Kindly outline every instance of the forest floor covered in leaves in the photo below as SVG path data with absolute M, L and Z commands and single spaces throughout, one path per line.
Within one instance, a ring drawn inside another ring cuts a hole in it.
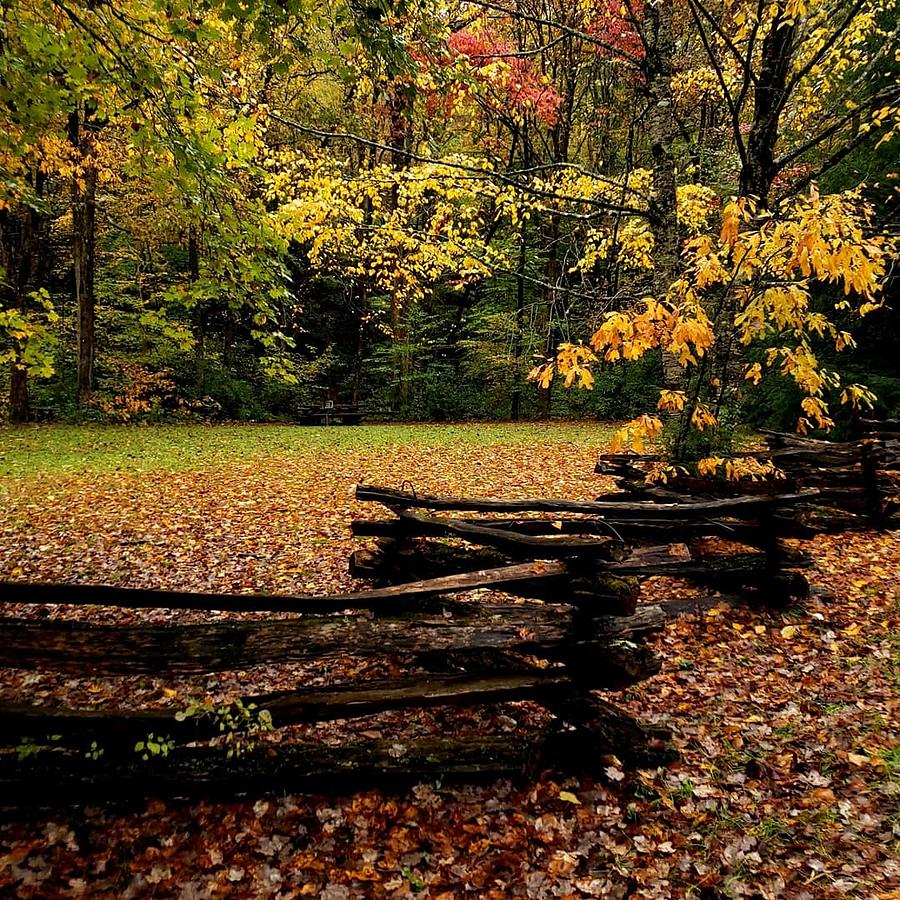
M 510 897 L 900 897 L 900 535 L 865 533 L 821 538 L 812 543 L 814 596 L 801 607 L 771 613 L 723 603 L 680 617 L 654 641 L 665 662 L 659 675 L 611 699 L 643 718 L 672 728 L 681 760 L 658 770 L 629 771 L 611 758 L 599 762 L 596 778 L 569 778 L 550 772 L 530 783 L 421 784 L 408 789 L 349 791 L 341 795 L 275 794 L 225 802 L 161 800 L 0 814 L 0 894 L 23 897 L 91 896 L 114 897 Z M 591 471 L 610 430 L 594 425 L 314 428 L 277 427 L 43 428 L 0 430 L 0 578 L 236 592 L 323 593 L 357 587 L 347 573 L 351 518 L 378 514 L 352 498 L 358 480 L 439 493 L 589 498 L 610 485 Z M 51 703 L 158 705 L 188 684 L 131 678 L 73 679 L 52 673 L 0 672 L 0 700 Z M 454 713 L 388 714 L 357 727 L 389 737 L 405 728 L 516 730 L 531 712 L 515 704 Z M 193 689 L 220 699 L 327 675 L 272 667 L 195 680 Z M 197 618 L 192 612 L 81 610 L 94 621 Z M 645 586 L 646 600 L 661 601 L 685 590 L 656 579 Z M 364 676 L 371 670 L 340 659 L 333 667 L 344 675 Z M 338 724 L 322 726 L 324 740 L 342 740 Z M 73 615 L 45 607 L 34 614 Z

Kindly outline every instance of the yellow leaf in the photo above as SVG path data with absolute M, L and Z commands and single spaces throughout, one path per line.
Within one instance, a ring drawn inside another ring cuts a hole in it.
M 756 362 L 749 366 L 744 376 L 746 380 L 751 380 L 754 384 L 758 384 L 762 378 L 762 368 L 760 363 Z
M 791 626 L 786 626 L 781 629 L 781 636 L 787 639 L 791 639 L 797 635 L 798 631 L 797 627 L 790 625 Z
M 581 801 L 579 799 L 574 793 L 567 791 L 560 791 L 558 796 L 560 800 L 577 805 L 581 805 Z
M 683 410 L 688 396 L 682 391 L 662 390 L 659 395 L 658 408 L 662 410 L 673 411 L 673 412 Z

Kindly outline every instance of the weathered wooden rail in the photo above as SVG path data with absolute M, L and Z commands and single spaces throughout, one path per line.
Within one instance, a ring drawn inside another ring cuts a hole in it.
M 355 493 L 358 500 L 379 502 L 389 507 L 401 510 L 416 508 L 489 512 L 522 512 L 579 513 L 621 520 L 638 520 L 705 519 L 714 516 L 744 516 L 811 498 L 817 494 L 815 490 L 782 493 L 774 496 L 742 496 L 718 499 L 663 501 L 651 504 L 621 498 L 605 498 L 594 501 L 582 501 L 542 498 L 514 499 L 439 497 L 359 484 Z
M 622 494 L 607 495 L 654 501 L 661 506 L 686 498 L 721 499 L 741 493 L 767 495 L 814 490 L 816 494 L 792 508 L 791 515 L 774 517 L 772 524 L 780 535 L 808 537 L 817 532 L 891 527 L 899 510 L 900 482 L 900 422 L 863 420 L 860 426 L 863 435 L 860 439 L 838 442 L 821 440 L 795 434 L 763 431 L 767 447 L 741 455 L 772 462 L 778 469 L 778 478 L 749 482 L 729 482 L 724 479 L 675 476 L 662 486 L 646 483 L 648 467 L 660 461 L 658 455 L 602 454 L 596 467 L 598 473 L 614 476 Z
M 309 687 L 241 698 L 220 708 L 187 709 L 176 700 L 169 708 L 146 710 L 115 708 L 78 709 L 0 703 L 0 780 L 7 802 L 45 802 L 105 793 L 242 789 L 251 785 L 277 790 L 380 771 L 392 777 L 518 774 L 550 765 L 571 767 L 606 751 L 635 762 L 666 759 L 664 735 L 603 703 L 591 691 L 623 688 L 659 671 L 659 659 L 638 641 L 661 628 L 666 616 L 657 606 L 624 609 L 618 597 L 590 596 L 589 586 L 603 564 L 591 546 L 582 557 L 503 565 L 334 596 L 270 597 L 139 590 L 72 585 L 0 584 L 0 603 L 51 606 L 157 608 L 294 613 L 288 617 L 189 624 L 112 625 L 23 615 L 0 617 L 0 666 L 86 677 L 194 675 L 274 664 L 315 664 L 344 656 L 401 658 L 409 674 L 390 680 Z M 377 743 L 312 748 L 289 738 L 271 742 L 265 732 L 337 719 L 346 720 L 398 710 L 526 701 L 540 704 L 554 715 L 554 725 L 525 740 L 505 736 L 448 740 L 397 738 L 395 757 L 385 764 L 385 747 Z M 468 595 L 472 589 L 508 591 L 555 601 L 483 602 Z M 239 741 L 243 752 L 228 765 L 229 737 Z M 608 541 L 602 555 L 613 561 L 625 555 Z M 148 743 L 158 750 L 145 760 Z M 257 727 L 264 712 L 266 729 Z
M 637 500 L 632 493 L 607 494 L 593 501 L 440 497 L 360 484 L 356 499 L 382 503 L 395 514 L 393 519 L 360 520 L 352 524 L 354 535 L 377 538 L 375 550 L 357 551 L 350 562 L 353 573 L 390 583 L 452 571 L 463 571 L 476 560 L 497 562 L 496 550 L 517 558 L 525 555 L 567 559 L 574 574 L 569 582 L 570 597 L 620 599 L 619 611 L 633 611 L 636 598 L 634 583 L 622 579 L 656 576 L 686 577 L 716 586 L 759 588 L 771 600 L 805 594 L 805 581 L 798 571 L 812 563 L 805 554 L 788 548 L 780 538 L 801 530 L 799 526 L 781 529 L 777 522 L 793 522 L 792 510 L 819 497 L 818 488 L 694 499 L 672 491 L 643 493 Z M 502 513 L 552 514 L 553 518 L 447 518 L 418 510 Z M 733 545 L 728 552 L 715 552 L 701 543 L 703 538 L 718 538 Z M 574 559 L 595 561 L 592 575 L 579 581 Z M 454 549 L 434 538 L 457 538 L 482 549 Z
M 665 729 L 641 726 L 597 698 L 581 709 L 563 699 L 554 704 L 562 715 L 582 726 L 549 728 L 525 741 L 519 734 L 486 735 L 474 737 L 419 737 L 412 739 L 351 740 L 338 746 L 309 742 L 281 743 L 276 750 L 263 742 L 249 747 L 237 758 L 225 747 L 208 742 L 181 743 L 166 754 L 145 760 L 133 752 L 111 753 L 100 756 L 60 751 L 25 756 L 0 768 L 0 787 L 5 804 L 53 804 L 106 800 L 121 801 L 135 796 L 197 794 L 228 797 L 247 791 L 270 793 L 288 789 L 333 790 L 344 792 L 360 785 L 456 778 L 479 780 L 511 775 L 532 776 L 550 767 L 596 770 L 599 760 L 615 742 L 639 749 L 626 759 L 634 763 L 659 763 L 662 750 L 640 757 L 649 739 L 664 747 L 668 734 Z

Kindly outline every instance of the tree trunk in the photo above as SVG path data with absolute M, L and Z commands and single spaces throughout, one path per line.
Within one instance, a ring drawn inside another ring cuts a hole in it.
M 97 170 L 90 161 L 91 141 L 85 133 L 90 111 L 86 110 L 83 124 L 79 110 L 74 110 L 69 117 L 69 138 L 72 145 L 80 151 L 84 170 L 73 179 L 72 198 L 73 234 L 73 260 L 75 295 L 77 310 L 77 379 L 79 404 L 83 406 L 90 401 L 94 385 L 95 341 L 95 235 Z
M 35 207 L 21 204 L 17 208 L 0 210 L 0 268 L 5 276 L 0 282 L 2 294 L 2 306 L 17 309 L 25 316 L 28 311 L 28 292 L 33 283 L 39 280 L 49 258 L 46 248 L 41 253 L 41 228 L 44 220 Z M 25 361 L 27 338 L 15 343 L 10 375 L 10 422 L 23 423 L 30 419 L 30 410 L 27 365 Z M 38 172 L 34 176 L 34 191 L 39 198 L 43 193 L 45 177 Z
M 356 334 L 352 368 L 352 379 L 351 404 L 359 404 L 362 393 L 362 381 L 364 362 L 366 352 L 367 320 L 367 310 L 368 306 L 367 291 L 361 287 L 354 292 L 351 286 L 351 301 L 357 301 L 350 306 L 354 310 Z
M 231 310 L 227 310 L 226 315 L 223 333 L 223 366 L 230 371 L 234 363 L 234 349 L 237 338 L 237 323 L 234 315 Z
M 555 320 L 556 312 L 556 294 L 559 275 L 558 245 L 559 231 L 559 217 L 552 212 L 543 236 L 544 244 L 549 252 L 544 267 L 544 296 L 548 314 L 545 348 L 545 358 L 550 359 L 554 354 L 557 344 L 557 337 Z M 547 387 L 539 389 L 541 418 L 549 419 L 551 415 L 553 381 Z
M 10 382 L 10 421 L 14 424 L 20 424 L 28 421 L 30 417 L 30 406 L 28 386 L 27 369 L 22 359 L 22 352 L 18 345 L 15 351 L 16 357 L 11 365 Z
M 674 50 L 672 0 L 661 0 L 657 4 L 645 3 L 646 52 L 645 63 L 646 90 L 650 105 L 648 126 L 653 164 L 653 185 L 654 195 L 649 204 L 649 223 L 654 239 L 654 292 L 657 300 L 664 301 L 678 273 L 680 241 L 676 210 L 676 182 L 673 146 L 677 133 L 671 84 Z M 663 351 L 663 373 L 665 386 L 677 388 L 683 384 L 684 372 L 676 357 L 668 351 Z
M 205 312 L 202 305 L 195 297 L 194 302 L 193 317 L 195 376 L 197 390 L 202 392 L 205 379 Z M 188 281 L 191 286 L 195 285 L 199 278 L 199 241 L 196 226 L 190 225 L 188 233 Z
M 11 365 L 10 382 L 10 421 L 15 424 L 26 423 L 30 417 L 30 406 L 27 365 L 25 361 L 25 341 L 17 340 L 15 344 L 13 361 Z M 17 295 L 15 304 L 23 314 L 27 314 L 27 275 L 23 282 L 21 278 L 16 280 L 15 292 Z M 23 256 L 29 253 L 31 242 L 27 234 L 28 225 L 24 223 L 20 243 L 20 252 Z M 31 264 L 23 258 L 22 262 L 29 269 Z M 31 212 L 25 212 L 24 219 L 30 218 Z
M 518 267 L 516 281 L 516 297 L 515 328 L 513 348 L 514 365 L 510 415 L 513 421 L 518 421 L 521 417 L 522 379 L 521 360 L 523 348 L 523 333 L 525 298 L 525 279 L 527 259 L 526 225 L 523 219 L 520 232 L 520 241 Z
M 403 298 L 392 290 L 390 311 L 391 331 L 397 369 L 397 403 L 398 411 L 405 411 L 409 401 L 411 363 L 408 342 L 409 338 L 404 316 Z M 390 158 L 393 169 L 399 173 L 408 166 L 407 148 L 409 126 L 408 115 L 409 99 L 402 85 L 395 83 L 390 86 L 388 93 L 389 134 L 387 143 L 391 149 Z M 391 210 L 397 208 L 397 187 L 391 190 L 389 201 Z
M 761 206 L 766 206 L 772 182 L 777 172 L 774 162 L 776 145 L 779 137 L 780 116 L 784 106 L 785 93 L 793 59 L 793 45 L 796 29 L 793 23 L 786 23 L 779 12 L 772 23 L 771 28 L 762 43 L 761 62 L 758 79 L 754 89 L 754 116 L 747 144 L 747 158 L 740 175 L 740 192 L 742 196 L 752 196 L 758 198 Z

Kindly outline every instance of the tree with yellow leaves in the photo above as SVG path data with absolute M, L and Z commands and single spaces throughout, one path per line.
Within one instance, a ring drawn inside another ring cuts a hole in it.
M 656 273 L 653 292 L 605 315 L 585 346 L 568 343 L 531 374 L 545 386 L 558 371 L 568 384 L 592 385 L 591 365 L 639 359 L 653 349 L 670 363 L 656 414 L 641 416 L 622 430 L 618 444 L 638 447 L 663 433 L 661 414 L 671 418 L 670 452 L 677 458 L 708 451 L 724 410 L 743 388 L 757 384 L 768 370 L 791 380 L 802 395 L 798 430 L 832 427 L 829 393 L 855 408 L 871 406 L 873 394 L 861 384 L 846 384 L 824 363 L 817 347 L 826 340 L 837 353 L 855 346 L 845 322 L 877 310 L 883 302 L 881 291 L 896 249 L 888 237 L 875 232 L 873 210 L 861 189 L 821 196 L 814 182 L 866 141 L 886 143 L 894 138 L 900 118 L 900 91 L 880 73 L 892 72 L 898 45 L 886 6 L 878 0 L 860 0 L 848 7 L 791 0 L 727 11 L 689 0 L 686 10 L 706 52 L 707 64 L 672 77 L 669 84 L 679 110 L 689 97 L 717 98 L 726 113 L 739 166 L 738 195 L 723 201 L 718 228 L 711 222 L 717 195 L 701 183 L 683 183 L 676 188 L 677 218 L 663 228 L 653 209 L 659 203 L 660 165 L 671 166 L 663 153 L 646 184 L 647 219 L 632 216 L 595 232 L 578 266 L 589 269 L 613 251 L 628 268 Z M 808 110 L 819 109 L 827 124 L 816 130 Z M 667 245 L 676 232 L 679 258 L 676 265 Z M 846 99 L 844 114 L 834 96 L 842 92 Z M 799 160 L 816 160 L 797 170 Z M 650 40 L 647 52 L 661 52 Z

